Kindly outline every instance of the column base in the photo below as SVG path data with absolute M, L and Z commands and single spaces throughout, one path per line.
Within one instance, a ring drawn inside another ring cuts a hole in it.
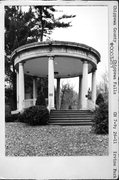
M 56 108 L 55 107 L 51 107 L 47 106 L 47 108 L 49 111 L 50 112 L 52 110 L 56 110 Z

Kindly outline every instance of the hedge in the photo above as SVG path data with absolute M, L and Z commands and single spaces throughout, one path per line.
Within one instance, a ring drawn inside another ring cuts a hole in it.
M 20 113 L 19 120 L 21 122 L 23 122 L 34 126 L 35 125 L 46 125 L 48 123 L 49 117 L 49 113 L 48 109 L 44 106 L 40 106 L 36 105 L 38 106 L 33 106 L 24 110 L 24 111 L 21 115 Z

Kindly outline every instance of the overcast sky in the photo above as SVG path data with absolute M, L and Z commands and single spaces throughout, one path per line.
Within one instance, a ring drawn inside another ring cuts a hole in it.
M 98 64 L 97 69 L 97 82 L 98 84 L 101 80 L 101 76 L 108 68 L 108 11 L 107 7 L 101 6 L 68 6 L 62 7 L 64 6 L 60 6 L 56 8 L 63 11 L 64 12 L 59 12 L 55 15 L 58 16 L 62 14 L 72 14 L 77 16 L 71 20 L 69 21 L 72 21 L 72 27 L 66 28 L 58 28 L 54 30 L 51 36 L 52 41 L 53 40 L 59 40 L 76 42 L 85 44 L 94 48 L 101 54 L 101 62 Z M 69 82 L 73 85 L 75 90 L 77 91 L 78 89 L 78 79 L 76 78 L 71 79 L 73 80 L 67 80 L 64 82 Z M 90 80 L 89 82 L 89 87 L 90 85 Z

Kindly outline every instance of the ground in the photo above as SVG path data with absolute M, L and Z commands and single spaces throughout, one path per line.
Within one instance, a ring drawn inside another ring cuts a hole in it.
M 18 123 L 6 123 L 6 130 L 5 134 L 6 138 L 6 156 L 83 156 L 81 155 L 88 156 L 93 156 L 97 155 L 101 156 L 104 155 L 108 155 L 108 135 L 95 135 L 95 134 L 91 132 L 91 127 L 89 126 L 61 126 L 53 125 L 55 126 L 50 125 L 44 126 L 30 126 L 23 123 L 22 123 L 16 122 Z

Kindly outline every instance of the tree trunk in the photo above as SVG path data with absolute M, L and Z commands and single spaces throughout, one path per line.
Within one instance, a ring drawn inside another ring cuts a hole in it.
M 43 7 L 41 7 L 40 10 L 40 15 L 41 27 L 41 31 L 40 40 L 42 43 L 43 39 L 44 28 L 43 19 Z

